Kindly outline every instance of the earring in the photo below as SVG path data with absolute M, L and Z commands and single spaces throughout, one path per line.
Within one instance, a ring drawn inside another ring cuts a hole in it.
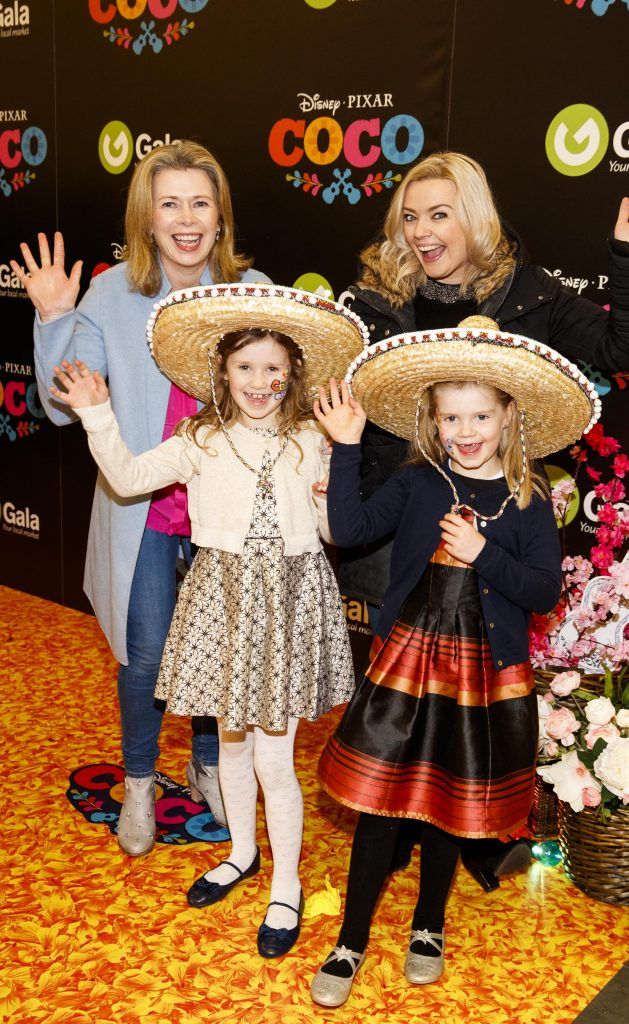
M 219 238 L 221 233 L 221 230 L 220 225 L 216 232 L 215 239 L 217 242 Z

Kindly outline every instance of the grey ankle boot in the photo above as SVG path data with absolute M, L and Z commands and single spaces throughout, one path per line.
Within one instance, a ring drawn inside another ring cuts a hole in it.
M 218 767 L 214 765 L 203 765 L 193 757 L 188 764 L 186 772 L 192 799 L 197 802 L 205 801 L 209 807 L 217 823 L 223 825 L 227 824 L 225 811 L 221 793 L 218 775 Z
M 156 833 L 155 810 L 155 788 L 154 775 L 138 778 L 124 776 L 125 798 L 121 809 L 118 827 L 118 844 L 130 856 L 138 856 L 148 853 L 154 845 Z

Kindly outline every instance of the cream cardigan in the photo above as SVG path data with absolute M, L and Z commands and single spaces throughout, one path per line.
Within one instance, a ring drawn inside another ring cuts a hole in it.
M 76 409 L 86 431 L 91 452 L 113 490 L 122 497 L 145 495 L 174 482 L 186 483 L 193 542 L 200 547 L 212 547 L 234 553 L 241 553 L 252 515 L 257 477 L 236 458 L 221 431 L 215 432 L 208 427 L 198 435 L 206 450 L 186 437 L 174 436 L 152 450 L 133 456 L 121 436 L 116 418 L 109 401 L 99 405 Z M 279 525 L 287 556 L 320 551 L 322 546 L 319 534 L 327 541 L 331 541 L 327 521 L 327 502 L 312 495 L 312 484 L 326 476 L 328 471 L 321 450 L 322 435 L 314 422 L 307 422 L 294 436 L 303 454 L 302 461 L 296 444 L 291 441 L 273 469 Z M 276 455 L 280 439 L 258 434 L 237 423 L 229 429 L 236 448 L 251 466 L 259 470 L 265 449 Z

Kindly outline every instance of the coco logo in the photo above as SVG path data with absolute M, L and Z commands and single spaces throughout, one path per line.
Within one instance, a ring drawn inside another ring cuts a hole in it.
M 146 49 L 158 54 L 189 34 L 195 28 L 195 22 L 187 16 L 199 14 L 207 5 L 210 0 L 115 0 L 88 0 L 89 15 L 97 24 L 109 26 L 103 31 L 104 37 L 122 49 L 138 56 Z M 115 24 L 117 18 L 122 21 Z
M 39 430 L 41 421 L 45 414 L 40 402 L 36 383 L 32 380 L 10 379 L 4 381 L 0 379 L 0 438 L 4 437 L 11 442 L 31 436 Z M 32 377 L 32 368 L 30 364 L 23 364 L 6 361 L 0 367 L 5 373 L 17 376 Z
M 595 107 L 585 104 L 575 104 L 561 110 L 552 121 L 547 131 L 545 144 L 547 156 L 551 164 L 558 172 L 568 176 L 580 176 L 588 173 L 600 164 L 608 148 L 610 135 L 608 124 L 602 113 Z M 612 148 L 617 159 L 610 159 L 609 168 L 610 172 L 629 171 L 629 163 L 620 162 L 629 158 L 629 121 L 625 121 L 615 129 L 612 140 Z
M 416 160 L 422 151 L 424 143 L 424 128 L 416 117 L 403 113 L 360 117 L 345 124 L 337 115 L 342 109 L 389 108 L 393 106 L 392 94 L 386 93 L 349 94 L 346 98 L 321 98 L 318 93 L 312 96 L 298 92 L 299 108 L 305 112 L 331 111 L 325 114 L 316 114 L 312 119 L 283 117 L 273 124 L 268 137 L 268 152 L 275 165 L 292 169 L 284 177 L 294 188 L 314 197 L 320 196 L 326 204 L 331 204 L 341 195 L 352 205 L 390 189 L 401 180 L 401 174 L 393 171 Z M 382 159 L 391 165 L 384 170 L 371 170 Z M 313 169 L 300 169 L 301 161 L 308 161 Z M 338 161 L 346 165 L 329 168 Z M 357 182 L 352 176 L 358 171 Z
M 0 111 L 0 193 L 5 197 L 9 197 L 34 181 L 37 175 L 33 168 L 38 167 L 43 163 L 47 155 L 48 146 L 46 136 L 42 129 L 33 125 L 29 126 L 21 124 L 19 126 L 2 129 L 2 122 L 11 121 L 25 121 L 26 111 L 7 111 Z
M 119 174 L 124 172 L 128 167 L 134 155 L 140 160 L 149 152 L 157 147 L 177 141 L 177 139 L 171 139 L 170 134 L 166 133 L 163 139 L 153 139 L 148 133 L 140 133 L 134 143 L 133 137 L 129 129 L 123 122 L 115 120 L 105 125 L 100 134 L 98 145 L 99 158 L 105 170 L 112 174 Z

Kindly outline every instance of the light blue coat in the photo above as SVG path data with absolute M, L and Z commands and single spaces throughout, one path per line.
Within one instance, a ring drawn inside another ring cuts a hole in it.
M 41 402 L 49 418 L 57 425 L 63 426 L 76 421 L 75 415 L 65 406 L 53 399 L 48 390 L 54 376 L 54 366 L 65 360 L 81 359 L 92 370 L 98 370 L 108 381 L 113 409 L 119 422 L 122 436 L 134 455 L 148 450 L 161 443 L 171 383 L 158 368 L 151 355 L 146 338 L 146 325 L 154 304 L 172 289 L 165 279 L 158 296 L 148 298 L 130 289 L 126 274 L 126 264 L 119 264 L 92 279 L 89 289 L 75 310 L 45 324 L 37 316 L 34 329 L 36 375 Z M 130 589 L 151 499 L 150 494 L 137 498 L 120 498 L 112 491 L 103 475 L 98 473 L 89 531 L 84 580 L 84 588 L 114 654 L 119 662 L 127 665 L 126 628 Z M 253 269 L 245 272 L 241 280 L 270 283 L 265 275 Z M 201 284 L 213 284 L 207 269 L 201 279 Z

